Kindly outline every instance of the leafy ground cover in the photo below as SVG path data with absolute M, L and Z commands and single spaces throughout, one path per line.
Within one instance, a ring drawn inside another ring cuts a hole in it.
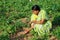
M 30 17 L 32 13 L 31 8 L 32 6 L 36 4 L 40 6 L 42 8 L 40 9 L 45 9 L 50 17 L 52 21 L 53 26 L 53 30 L 51 31 L 53 35 L 57 37 L 59 40 L 60 38 L 59 34 L 60 36 L 60 0 L 30 0 L 32 1 L 26 0 L 0 0 L 0 40 L 10 40 L 9 36 L 12 34 L 16 33 L 24 29 L 22 28 L 25 27 L 29 27 L 28 22 L 30 21 Z M 35 38 L 37 37 L 35 33 L 34 32 L 30 32 L 34 34 L 34 37 L 30 40 L 41 40 L 39 38 Z M 26 20 L 26 24 L 23 19 L 23 21 L 20 19 L 25 18 L 26 18 L 27 22 Z M 42 40 L 47 40 L 48 38 L 45 39 L 44 37 Z M 17 39 L 16 38 L 16 40 L 17 40 Z

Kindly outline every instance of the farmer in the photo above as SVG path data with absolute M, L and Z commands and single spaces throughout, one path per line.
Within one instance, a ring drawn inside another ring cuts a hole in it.
M 34 5 L 32 8 L 32 12 L 31 19 L 31 28 L 33 28 L 35 32 L 37 32 L 39 36 L 44 36 L 46 33 L 49 34 L 51 27 L 52 29 L 52 24 L 50 20 L 49 19 L 48 15 L 47 15 L 45 10 L 41 10 L 39 6 L 38 5 Z
M 39 6 L 38 5 L 34 5 L 32 8 L 32 12 L 31 19 L 30 24 L 31 22 L 31 28 L 30 28 L 26 31 L 24 31 L 24 34 L 28 33 L 31 29 L 34 29 L 35 32 L 38 33 L 39 36 L 42 37 L 47 33 L 48 35 L 50 32 L 51 27 L 52 29 L 52 24 L 50 20 L 49 19 L 48 15 L 47 15 L 45 10 L 41 10 Z

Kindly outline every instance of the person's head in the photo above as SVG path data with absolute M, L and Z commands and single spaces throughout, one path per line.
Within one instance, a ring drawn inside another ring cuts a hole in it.
M 40 7 L 38 5 L 34 5 L 32 8 L 33 13 L 37 15 L 38 15 L 39 11 L 40 11 Z

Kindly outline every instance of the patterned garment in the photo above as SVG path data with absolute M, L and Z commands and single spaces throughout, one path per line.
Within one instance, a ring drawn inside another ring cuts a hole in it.
M 47 20 L 44 24 L 35 24 L 34 27 L 34 31 L 38 33 L 39 36 L 44 36 L 46 33 L 49 34 L 49 30 L 52 28 L 52 24 L 50 20 L 49 19 L 48 14 L 47 16 L 46 11 L 42 10 L 41 10 L 37 18 L 37 21 L 44 19 Z
M 37 20 L 38 15 L 32 14 L 31 17 L 31 21 Z

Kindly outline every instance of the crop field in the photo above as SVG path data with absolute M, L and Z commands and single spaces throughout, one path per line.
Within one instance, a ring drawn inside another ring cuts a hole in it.
M 24 28 L 28 28 L 31 26 L 27 23 L 29 23 L 31 14 L 32 14 L 32 9 L 31 11 L 32 6 L 36 4 L 40 6 L 42 10 L 43 9 L 46 10 L 46 11 L 50 18 L 52 22 L 52 26 L 51 33 L 53 36 L 57 38 L 57 40 L 60 40 L 60 0 L 0 0 L 0 40 L 27 40 L 27 39 L 30 40 L 49 40 L 50 39 L 49 36 L 46 35 L 44 38 L 40 39 L 37 35 L 32 29 L 32 31 L 28 33 L 29 38 L 26 39 L 26 38 L 27 35 L 21 35 L 20 37 L 16 37 L 14 36 L 16 36 L 16 34 L 24 30 L 22 29 Z M 11 37 L 14 37 L 14 38 Z

